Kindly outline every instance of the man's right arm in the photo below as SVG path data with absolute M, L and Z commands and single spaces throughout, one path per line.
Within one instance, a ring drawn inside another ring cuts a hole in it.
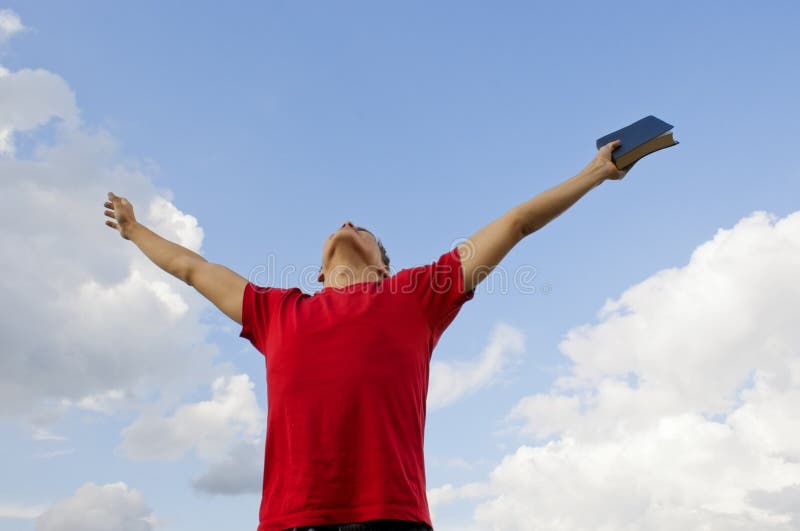
M 225 314 L 239 324 L 242 325 L 242 306 L 244 290 L 248 280 L 222 265 L 208 262 L 205 258 L 191 250 L 162 237 L 136 221 L 131 204 L 124 198 L 109 193 L 109 202 L 105 203 L 107 216 L 116 220 L 105 223 L 110 227 L 118 230 L 123 238 L 133 241 L 148 258 L 165 271 L 192 286 Z

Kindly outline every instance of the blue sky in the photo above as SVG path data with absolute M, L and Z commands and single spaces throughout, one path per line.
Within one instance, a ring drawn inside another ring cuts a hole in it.
M 143 495 L 149 525 L 170 530 L 255 529 L 260 493 L 207 494 L 191 486 L 240 441 L 258 439 L 250 414 L 266 407 L 263 359 L 224 316 L 136 254 L 134 247 L 101 226 L 105 190 L 129 197 L 140 213 L 160 197 L 149 218 L 177 241 L 202 243 L 202 255 L 247 276 L 267 264 L 287 284 L 313 291 L 321 286 L 279 272 L 318 266 L 323 239 L 346 218 L 377 232 L 390 252 L 394 271 L 432 260 L 513 206 L 578 173 L 595 155 L 594 139 L 651 113 L 673 124 L 680 145 L 645 158 L 620 182 L 606 182 L 510 253 L 495 276 L 536 269 L 533 293 L 481 285 L 438 344 L 431 384 L 443 392 L 429 412 L 426 435 L 428 487 L 436 529 L 556 529 L 535 515 L 559 516 L 557 502 L 540 508 L 542 487 L 514 483 L 504 465 L 531 451 L 532 477 L 555 463 L 605 463 L 586 427 L 595 426 L 605 444 L 625 448 L 657 432 L 616 429 L 627 417 L 694 433 L 719 428 L 754 456 L 785 456 L 785 467 L 755 468 L 733 481 L 739 490 L 722 500 L 694 495 L 687 476 L 671 482 L 657 475 L 643 490 L 651 503 L 664 489 L 681 494 L 670 514 L 701 514 L 680 523 L 688 529 L 711 523 L 782 529 L 780 500 L 800 496 L 800 472 L 790 466 L 800 438 L 797 422 L 757 444 L 739 437 L 759 405 L 772 412 L 800 405 L 798 380 L 778 385 L 763 374 L 796 374 L 799 337 L 771 313 L 800 301 L 786 265 L 798 263 L 798 185 L 800 9 L 795 2 L 559 3 L 507 2 L 274 2 L 224 4 L 6 2 L 4 16 L 21 22 L 0 32 L 0 123 L 4 187 L 2 235 L 4 362 L 0 494 L 0 530 L 61 530 L 50 516 L 96 499 L 81 486 L 125 483 L 120 499 Z M 189 441 L 160 450 L 130 429 L 156 417 L 175 420 L 179 409 L 212 400 L 211 381 L 219 376 L 253 403 L 208 429 L 231 435 L 205 454 Z M 645 509 L 618 508 L 606 514 L 610 527 L 645 528 L 658 515 Z M 739 303 L 748 311 L 737 341 L 701 330 L 731 331 L 722 317 Z M 605 389 L 633 380 L 624 387 L 643 412 L 617 411 Z M 125 319 L 125 296 L 140 315 L 176 315 L 165 336 L 164 321 Z M 629 335 L 646 330 L 653 341 L 652 357 L 634 349 Z M 82 397 L 124 393 L 98 410 L 79 405 Z M 596 476 L 577 465 L 557 472 L 578 484 Z M 116 341 L 126 345 L 107 367 L 102 353 Z M 117 319 L 101 341 L 103 306 Z M 528 431 L 505 417 L 514 409 L 525 412 Z M 247 375 L 254 389 L 232 385 L 234 375 Z M 668 469 L 669 453 L 646 462 Z M 55 366 L 74 384 L 56 385 Z M 685 328 L 704 319 L 714 321 L 701 329 Z M 677 322 L 701 308 L 705 310 L 679 327 Z M 72 299 L 90 304 L 67 312 Z M 690 363 L 686 352 L 705 344 Z M 626 310 L 600 315 L 603 306 Z M 563 378 L 584 378 L 571 388 Z M 578 519 L 563 529 L 583 529 Z

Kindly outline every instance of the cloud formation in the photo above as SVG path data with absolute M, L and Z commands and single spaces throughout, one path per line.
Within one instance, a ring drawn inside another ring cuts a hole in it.
M 103 205 L 108 190 L 127 196 L 134 204 L 138 218 L 166 238 L 200 252 L 204 233 L 196 218 L 175 208 L 168 191 L 156 189 L 150 177 L 136 161 L 123 160 L 114 139 L 104 131 L 87 132 L 82 125 L 75 97 L 64 79 L 48 71 L 23 69 L 13 72 L 0 68 L 0 229 L 0 299 L 4 300 L 0 317 L 3 354 L 0 358 L 0 418 L 24 418 L 39 437 L 52 438 L 49 428 L 71 407 L 110 414 L 121 409 L 137 408 L 156 397 L 168 407 L 173 406 L 188 392 L 222 374 L 230 374 L 231 367 L 211 363 L 219 348 L 204 339 L 210 331 L 200 318 L 209 305 L 195 290 L 161 271 L 130 243 L 104 225 Z M 48 132 L 34 138 L 30 152 L 18 153 L 15 137 L 20 134 Z
M 15 152 L 14 136 L 16 132 L 29 131 L 46 124 L 52 119 L 60 120 L 60 127 L 71 130 L 79 126 L 79 111 L 72 91 L 61 77 L 42 69 L 23 69 L 12 73 L 0 65 L 0 156 L 13 156 Z
M 0 44 L 4 43 L 17 34 L 27 29 L 22 23 L 18 15 L 10 9 L 0 9 Z
M 40 505 L 28 505 L 16 503 L 6 503 L 0 503 L 0 518 L 21 519 L 35 519 L 45 511 L 47 507 Z
M 219 458 L 235 439 L 261 434 L 264 420 L 247 376 L 233 376 L 230 364 L 213 364 L 219 348 L 205 339 L 210 329 L 201 320 L 210 304 L 190 287 L 162 272 L 133 245 L 104 225 L 103 206 L 108 190 L 127 197 L 134 204 L 138 219 L 164 237 L 200 253 L 204 234 L 197 219 L 174 206 L 170 191 L 154 187 L 148 166 L 122 157 L 115 139 L 105 131 L 84 127 L 75 95 L 64 78 L 43 69 L 10 70 L 0 66 L 0 213 L 0 336 L 4 339 L 0 356 L 0 421 L 21 420 L 36 441 L 65 441 L 53 428 L 73 408 L 110 416 L 124 410 L 146 410 L 125 432 L 124 447 L 131 458 L 170 458 L 194 447 L 201 458 Z M 122 483 L 98 486 L 90 482 L 53 507 L 7 503 L 0 505 L 0 517 L 38 519 L 37 531 L 82 530 L 149 531 L 157 523 L 141 494 Z M 0 44 L 25 29 L 17 15 L 10 10 L 0 10 Z M 211 400 L 181 406 L 184 395 L 213 380 Z M 34 459 L 49 459 L 76 451 L 70 447 L 34 453 Z M 177 410 L 168 418 L 159 411 Z
M 206 472 L 191 483 L 196 491 L 208 494 L 235 495 L 242 494 L 261 494 L 262 488 L 264 457 L 264 439 L 252 441 L 241 441 L 233 448 L 225 459 L 211 464 Z
M 78 488 L 74 495 L 56 503 L 41 515 L 36 521 L 36 531 L 153 531 L 158 521 L 152 513 L 152 509 L 147 505 L 141 492 L 130 488 L 122 482 L 100 485 L 88 483 Z
M 430 385 L 428 393 L 427 403 L 428 409 L 438 409 L 452 404 L 464 397 L 492 385 L 502 370 L 515 360 L 514 355 L 521 353 L 524 349 L 524 338 L 520 331 L 509 325 L 501 323 L 495 326 L 488 344 L 480 354 L 477 360 L 463 361 L 444 361 L 432 360 L 430 366 Z
M 686 529 L 796 530 L 800 470 L 800 327 L 796 327 L 800 302 L 800 211 L 781 219 L 756 211 L 697 248 L 685 267 L 661 270 L 602 306 L 596 323 L 574 327 L 559 347 L 571 363 L 570 373 L 555 382 L 550 392 L 524 397 L 510 410 L 508 421 L 522 421 L 519 434 L 532 440 L 503 459 L 485 483 L 486 499 L 475 508 L 474 521 L 477 529 L 518 530 L 541 529 L 555 530 Z M 442 503 L 464 496 L 456 488 L 438 493 Z
M 212 396 L 210 400 L 180 406 L 173 415 L 167 416 L 146 412 L 123 431 L 120 449 L 128 458 L 136 460 L 175 460 L 181 458 L 189 449 L 194 448 L 198 456 L 207 460 L 221 460 L 233 442 L 243 437 L 257 437 L 265 430 L 265 414 L 258 405 L 253 389 L 254 385 L 247 374 L 218 378 L 211 384 Z

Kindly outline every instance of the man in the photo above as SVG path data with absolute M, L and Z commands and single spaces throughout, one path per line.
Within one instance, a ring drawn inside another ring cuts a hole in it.
M 109 192 L 105 223 L 133 242 L 157 265 L 196 289 L 242 327 L 240 336 L 248 339 L 266 358 L 268 406 L 263 485 L 258 531 L 334 531 L 399 530 L 430 531 L 432 526 L 427 503 L 423 451 L 429 362 L 436 343 L 464 302 L 473 297 L 475 287 L 521 239 L 546 225 L 594 187 L 608 179 L 622 179 L 627 172 L 616 169 L 610 154 L 619 144 L 618 140 L 605 145 L 579 174 L 513 208 L 431 264 L 402 270 L 391 276 L 386 251 L 372 233 L 347 221 L 325 240 L 319 278 L 324 288 L 311 296 L 295 288 L 258 287 L 222 265 L 210 263 L 192 251 L 158 236 L 136 221 L 131 203 Z

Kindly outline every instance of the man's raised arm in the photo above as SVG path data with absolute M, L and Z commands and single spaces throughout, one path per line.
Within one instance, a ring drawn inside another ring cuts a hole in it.
M 493 269 L 514 246 L 526 236 L 538 230 L 565 211 L 590 190 L 607 179 L 619 180 L 623 178 L 632 165 L 623 171 L 618 170 L 611 159 L 611 152 L 619 145 L 619 141 L 615 140 L 599 149 L 597 155 L 581 172 L 558 185 L 513 208 L 499 218 L 484 227 L 466 241 L 458 246 L 465 282 L 464 290 L 469 291 L 475 288 Z
M 117 196 L 109 191 L 105 215 L 113 220 L 106 220 L 106 225 L 117 230 L 123 238 L 133 241 L 146 256 L 162 269 L 192 286 L 238 324 L 242 324 L 242 303 L 246 279 L 224 266 L 209 262 L 200 255 L 189 249 L 165 239 L 138 222 L 135 218 L 133 206 L 126 198 Z

